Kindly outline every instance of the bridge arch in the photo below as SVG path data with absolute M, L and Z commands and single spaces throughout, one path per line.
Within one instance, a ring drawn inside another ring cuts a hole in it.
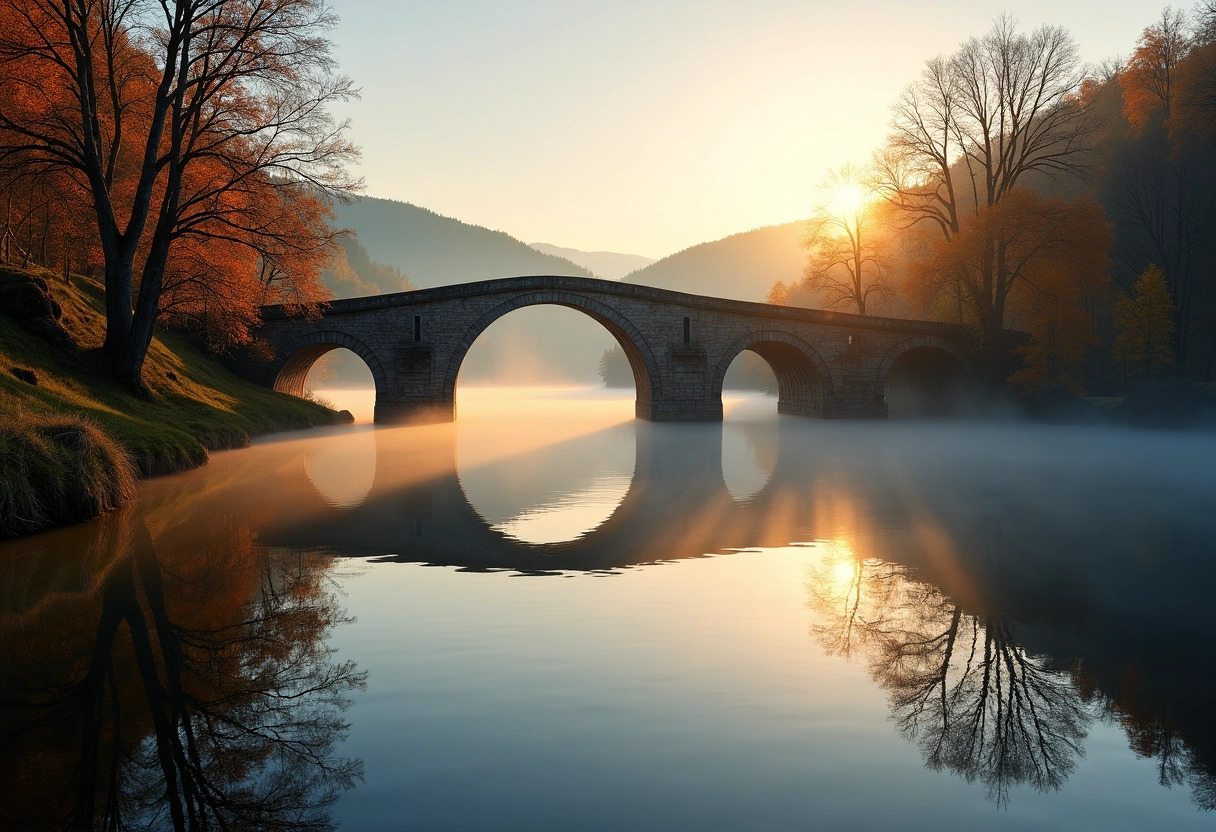
M 874 383 L 875 397 L 886 402 L 889 415 L 944 415 L 959 404 L 965 384 L 972 374 L 971 362 L 964 352 L 951 340 L 931 335 L 922 335 L 905 339 L 888 349 L 879 364 Z
M 725 350 L 713 371 L 711 393 L 714 400 L 720 402 L 724 377 L 733 360 L 746 349 L 756 353 L 768 363 L 778 382 L 778 413 L 822 417 L 825 413 L 825 405 L 834 396 L 834 386 L 830 368 L 816 349 L 805 341 L 789 333 L 775 330 L 766 330 L 752 333 L 734 342 Z
M 334 349 L 345 348 L 359 356 L 372 374 L 378 398 L 388 387 L 386 377 L 382 365 L 372 350 L 360 340 L 346 333 L 334 330 L 320 330 L 299 337 L 276 349 L 278 366 L 273 370 L 273 390 L 296 396 L 304 396 L 308 372 L 319 358 Z
M 584 313 L 605 327 L 620 345 L 628 359 L 634 376 L 637 400 L 636 408 L 639 413 L 649 412 L 650 401 L 662 395 L 659 366 L 646 340 L 636 326 L 616 310 L 593 298 L 562 291 L 545 290 L 530 292 L 506 300 L 487 311 L 464 330 L 443 374 L 442 393 L 444 401 L 454 403 L 456 386 L 461 366 L 474 342 L 495 321 L 511 312 L 528 306 L 555 305 L 573 309 Z

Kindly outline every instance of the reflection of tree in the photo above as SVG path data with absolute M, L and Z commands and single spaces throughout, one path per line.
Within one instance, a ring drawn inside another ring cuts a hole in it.
M 814 568 L 810 587 L 813 604 L 823 618 L 815 632 L 830 653 L 851 656 L 855 650 L 867 658 L 870 675 L 888 692 L 893 717 L 900 732 L 920 746 L 928 767 L 950 771 L 986 785 L 990 799 L 1004 805 L 1012 787 L 1025 783 L 1041 791 L 1058 789 L 1073 770 L 1090 717 L 1068 674 L 1048 669 L 1041 660 L 1029 655 L 1015 640 L 1008 624 L 1000 619 L 969 614 L 936 587 L 913 578 L 905 567 L 835 552 Z
M 1125 668 L 1117 681 L 1108 681 L 1105 690 L 1099 689 L 1099 681 L 1080 667 L 1075 675 L 1075 682 L 1085 699 L 1096 703 L 1103 718 L 1118 723 L 1126 733 L 1131 750 L 1140 758 L 1155 760 L 1159 784 L 1167 788 L 1185 784 L 1189 786 L 1194 802 L 1203 811 L 1216 811 L 1216 749 L 1210 741 L 1203 741 L 1212 734 L 1201 728 L 1211 723 L 1210 704 L 1205 697 L 1198 709 L 1203 713 L 1179 717 L 1175 712 L 1180 704 L 1161 701 L 1160 690 L 1174 691 L 1170 680 L 1150 679 L 1133 668 Z M 1200 726 L 1201 730 L 1188 732 L 1184 725 Z
M 361 777 L 361 762 L 334 756 L 335 745 L 348 727 L 341 717 L 351 690 L 362 686 L 365 677 L 349 662 L 337 662 L 324 640 L 344 615 L 323 585 L 323 563 L 309 556 L 257 550 L 240 529 L 226 537 L 231 545 L 167 563 L 158 559 L 142 519 L 126 516 L 116 548 L 122 553 L 100 580 L 96 602 L 82 594 L 45 612 L 54 629 L 4 632 L 6 654 L 12 644 L 17 660 L 3 673 L 3 701 L 24 718 L 5 720 L 18 726 L 2 754 L 15 769 L 53 765 L 43 788 L 57 793 L 7 794 L 6 807 L 22 801 L 31 820 L 55 806 L 71 806 L 71 828 L 200 828 L 329 829 L 328 806 Z M 64 662 L 47 662 L 47 648 L 58 650 Z

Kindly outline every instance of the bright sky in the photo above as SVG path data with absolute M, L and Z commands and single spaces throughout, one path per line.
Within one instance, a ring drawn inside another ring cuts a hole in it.
M 498 229 L 526 241 L 661 257 L 685 247 L 756 227 L 803 218 L 810 210 L 813 186 L 828 167 L 865 159 L 884 137 L 890 104 L 928 58 L 988 29 L 993 18 L 1011 5 L 947 0 L 900 2 L 797 0 L 607 0 L 598 3 L 573 0 L 411 0 L 330 0 L 343 20 L 334 34 L 340 66 L 363 90 L 363 99 L 339 111 L 351 119 L 369 195 L 404 200 L 468 222 Z M 1130 53 L 1140 32 L 1158 16 L 1161 7 L 1153 0 L 1029 0 L 1013 10 L 1026 29 L 1044 22 L 1063 25 L 1075 35 L 1088 62 Z

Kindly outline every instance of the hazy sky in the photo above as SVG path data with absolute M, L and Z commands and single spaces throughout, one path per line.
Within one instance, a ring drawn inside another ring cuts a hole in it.
M 1047 21 L 1072 30 L 1087 62 L 1128 53 L 1162 7 L 1148 0 L 1034 0 L 1018 5 L 948 1 L 886 2 L 617 0 L 613 2 L 426 0 L 330 0 L 343 21 L 334 34 L 340 67 L 363 88 L 363 99 L 340 111 L 351 118 L 369 195 L 404 200 L 521 238 L 590 250 L 614 250 L 656 257 L 731 233 L 804 217 L 811 203 L 811 189 L 827 167 L 866 158 L 884 137 L 891 102 L 931 55 L 953 50 L 964 38 L 985 32 L 997 14 L 1012 9 L 1026 29 Z

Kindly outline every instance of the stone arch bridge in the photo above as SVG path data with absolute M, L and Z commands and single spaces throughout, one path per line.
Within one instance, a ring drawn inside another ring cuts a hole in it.
M 376 390 L 375 422 L 449 421 L 455 418 L 455 392 L 461 364 L 476 338 L 497 319 L 521 307 L 548 304 L 576 309 L 599 322 L 616 338 L 630 362 L 636 383 L 636 416 L 650 421 L 709 421 L 722 419 L 721 383 L 730 364 L 744 349 L 759 354 L 771 366 L 778 384 L 778 412 L 826 418 L 879 418 L 888 416 L 888 390 L 895 378 L 938 379 L 946 369 L 957 375 L 967 372 L 962 328 L 948 324 L 876 317 L 709 297 L 607 280 L 557 276 L 534 276 L 497 279 L 400 293 L 331 301 L 319 317 L 309 318 L 284 307 L 264 307 L 257 336 L 269 343 L 275 357 L 269 361 L 240 358 L 234 368 L 246 377 L 286 393 L 302 395 L 309 368 L 327 351 L 345 347 L 360 356 L 372 373 Z

